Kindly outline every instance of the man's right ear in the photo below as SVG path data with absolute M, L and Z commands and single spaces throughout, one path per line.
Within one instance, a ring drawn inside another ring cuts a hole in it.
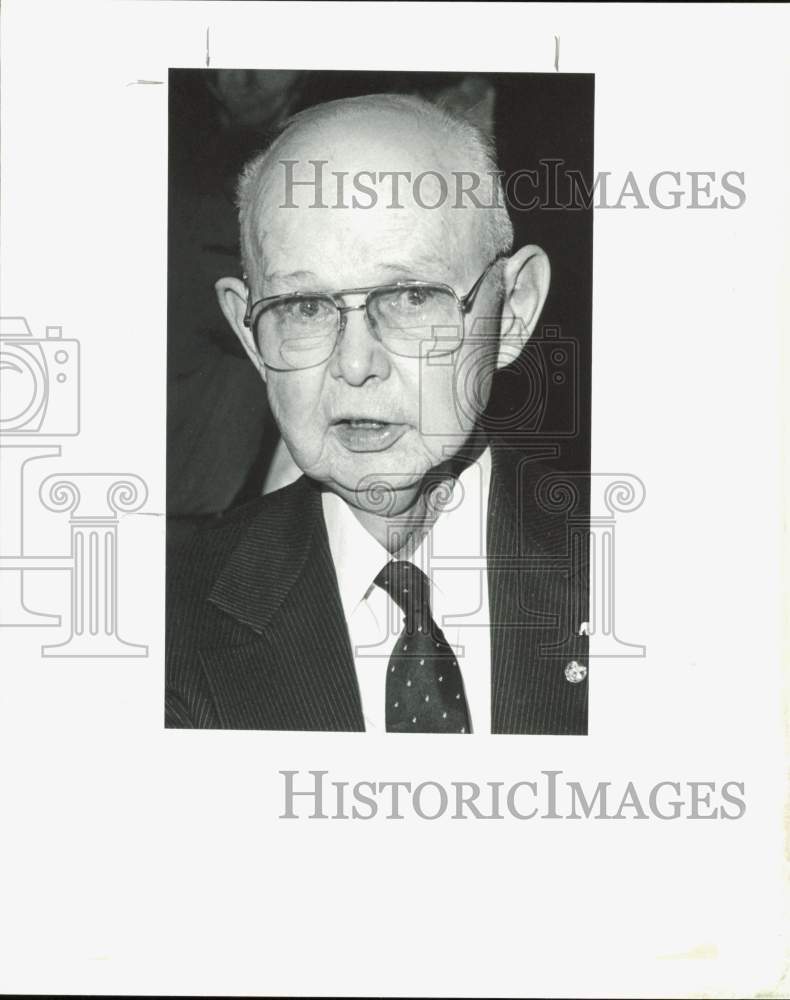
M 244 323 L 249 292 L 244 282 L 240 279 L 233 277 L 224 277 L 217 280 L 215 288 L 219 305 L 226 319 L 241 343 L 250 359 L 258 370 L 264 381 L 266 377 L 265 367 L 255 347 L 252 332 Z

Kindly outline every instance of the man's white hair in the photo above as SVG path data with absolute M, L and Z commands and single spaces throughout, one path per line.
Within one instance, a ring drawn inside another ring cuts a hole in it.
M 262 277 L 262 252 L 258 213 L 259 202 L 266 194 L 266 172 L 280 147 L 297 128 L 317 122 L 330 121 L 354 112 L 383 111 L 400 111 L 412 114 L 435 134 L 444 134 L 464 155 L 464 172 L 476 173 L 482 184 L 474 192 L 484 205 L 485 221 L 482 250 L 490 258 L 510 252 L 513 241 L 513 227 L 505 203 L 495 155 L 494 144 L 480 130 L 460 116 L 417 96 L 394 94 L 375 94 L 358 97 L 341 99 L 313 106 L 294 115 L 285 122 L 268 148 L 251 159 L 242 170 L 237 186 L 242 266 L 250 287 L 259 288 Z

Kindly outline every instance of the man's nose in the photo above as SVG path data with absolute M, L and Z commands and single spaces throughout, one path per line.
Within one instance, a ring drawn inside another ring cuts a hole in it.
M 334 377 L 341 378 L 350 385 L 361 386 L 371 378 L 386 379 L 390 373 L 391 367 L 389 355 L 379 339 L 375 335 L 365 310 L 353 308 L 344 312 L 344 325 L 339 335 L 339 340 L 331 360 L 331 373 Z

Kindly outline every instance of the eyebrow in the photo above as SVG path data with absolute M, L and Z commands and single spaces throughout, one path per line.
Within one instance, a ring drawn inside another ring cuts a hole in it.
M 430 275 L 432 269 L 445 271 L 447 266 L 444 262 L 428 256 L 421 256 L 408 261 L 398 261 L 384 262 L 378 265 L 381 270 L 395 274 L 414 273 L 423 270 Z M 280 271 L 264 272 L 264 282 L 280 281 L 284 282 L 292 280 L 315 279 L 319 276 L 311 270 L 301 270 L 288 272 Z
M 284 280 L 296 278 L 303 278 L 316 277 L 314 272 L 307 270 L 299 270 L 291 272 L 284 272 L 280 271 L 264 272 L 264 281 L 279 280 Z
M 383 270 L 394 272 L 407 272 L 424 271 L 430 273 L 431 271 L 446 270 L 446 262 L 442 259 L 435 258 L 430 256 L 419 256 L 407 261 L 400 261 L 384 263 L 380 265 Z

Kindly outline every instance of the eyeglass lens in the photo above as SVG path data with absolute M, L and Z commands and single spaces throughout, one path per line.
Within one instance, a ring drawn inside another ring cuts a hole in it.
M 441 286 L 422 284 L 404 287 L 382 288 L 368 293 L 365 305 L 369 324 L 386 349 L 394 354 L 407 357 L 419 357 L 428 354 L 447 354 L 455 351 L 461 342 L 463 325 L 458 300 L 450 290 Z M 264 304 L 254 323 L 257 345 L 265 363 L 272 368 L 298 369 L 316 366 L 326 361 L 332 354 L 343 323 L 343 313 L 355 307 L 339 308 L 332 296 L 299 294 Z

